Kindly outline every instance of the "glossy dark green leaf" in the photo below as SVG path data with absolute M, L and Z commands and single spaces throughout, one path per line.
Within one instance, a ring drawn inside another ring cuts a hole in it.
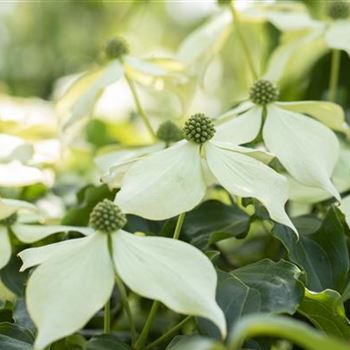
M 322 330 L 326 333 L 349 341 L 350 339 L 350 323 L 346 316 L 340 293 L 333 290 L 328 289 L 319 293 L 316 293 L 305 290 L 305 295 L 298 309 L 298 311 L 306 317 L 318 328 Z
M 302 225 L 298 225 L 298 219 L 295 223 L 299 231 L 300 237 L 299 241 L 294 241 L 292 232 L 287 227 L 280 225 L 275 225 L 273 232 L 274 236 L 280 240 L 288 251 L 289 259 L 305 271 L 306 285 L 309 289 L 317 292 L 326 289 L 333 289 L 342 292 L 345 287 L 349 272 L 349 258 L 343 224 L 342 215 L 338 209 L 332 207 L 327 214 L 321 225 L 318 229 L 314 219 L 309 219 L 309 225 L 306 225 L 307 217 L 301 220 Z
M 295 265 L 283 260 L 276 263 L 268 259 L 264 259 L 256 263 L 240 268 L 229 273 L 223 272 L 218 272 L 219 279 L 217 289 L 217 302 L 223 310 L 227 319 L 228 328 L 232 327 L 238 319 L 244 315 L 260 312 L 271 313 L 284 313 L 293 314 L 296 310 L 303 296 L 303 287 L 299 279 L 301 272 Z M 218 330 L 208 321 L 200 319 L 199 324 L 201 330 L 212 337 L 219 338 Z
M 202 248 L 221 240 L 233 237 L 244 237 L 248 232 L 250 224 L 250 216 L 239 208 L 234 204 L 228 205 L 216 200 L 209 200 L 200 205 L 199 207 L 187 214 L 183 227 L 184 234 L 192 244 Z
M 75 334 L 58 341 L 51 345 L 50 350 L 86 350 L 86 342 L 84 337 L 78 334 Z
M 8 264 L 4 268 L 0 270 L 0 276 L 3 283 L 8 289 L 18 296 L 23 295 L 24 291 L 24 284 L 26 280 L 27 276 L 27 272 L 19 272 L 20 268 L 22 264 L 20 259 L 14 255 Z
M 99 186 L 88 185 L 82 189 L 77 193 L 78 202 L 77 206 L 73 207 L 67 211 L 65 216 L 62 221 L 62 224 L 66 225 L 85 226 L 88 224 L 89 218 L 90 213 L 96 204 L 100 201 L 106 198 L 113 200 L 115 195 L 115 192 L 109 190 L 107 185 L 103 185 Z
M 86 350 L 112 350 L 110 349 L 117 350 L 131 350 L 130 346 L 122 342 L 118 337 L 113 334 L 109 334 L 111 335 L 103 335 L 94 337 L 87 343 L 87 347 Z
M 0 323 L 0 350 L 33 350 L 32 345 L 34 341 L 34 338 L 31 332 L 24 328 L 16 324 L 10 323 Z

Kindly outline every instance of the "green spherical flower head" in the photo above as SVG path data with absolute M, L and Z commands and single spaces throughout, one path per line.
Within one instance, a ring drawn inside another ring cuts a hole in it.
M 348 1 L 333 1 L 328 4 L 327 9 L 327 13 L 329 17 L 336 20 L 337 19 L 344 19 L 349 17 L 350 13 L 350 2 Z
M 260 105 L 266 105 L 275 101 L 279 98 L 279 91 L 276 85 L 275 85 L 271 82 L 267 80 L 259 80 L 254 83 L 250 90 L 250 100 L 254 103 Z
M 125 216 L 122 212 L 117 205 L 115 205 L 111 200 L 105 199 L 100 202 L 95 206 L 90 215 L 89 225 L 96 230 L 106 233 L 111 233 L 118 230 L 123 227 L 124 227 L 127 222 L 127 220 Z
M 182 130 L 171 121 L 165 121 L 160 125 L 158 130 L 157 133 L 157 138 L 167 143 L 173 142 L 177 142 L 183 138 L 183 134 Z
M 194 142 L 198 144 L 202 144 L 209 140 L 214 136 L 215 132 L 215 128 L 212 120 L 207 117 L 203 114 L 195 114 L 190 117 L 186 122 L 183 131 L 184 135 L 187 140 Z
M 1 220 L 0 221 L 0 225 L 10 227 L 8 226 L 12 226 L 16 222 L 18 217 L 17 213 L 14 213 L 9 216 Z
M 124 55 L 129 53 L 129 49 L 127 44 L 125 40 L 123 38 L 117 37 L 108 41 L 106 46 L 105 51 L 107 58 L 112 59 L 120 58 Z

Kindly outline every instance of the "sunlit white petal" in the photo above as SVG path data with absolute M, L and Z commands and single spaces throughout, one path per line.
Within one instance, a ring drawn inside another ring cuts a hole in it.
M 45 174 L 37 168 L 29 166 L 24 165 L 16 161 L 6 164 L 0 164 L 0 186 L 4 187 L 25 186 L 30 185 L 36 183 L 44 183 L 46 180 Z
M 116 199 L 116 203 L 124 212 L 136 214 L 150 219 L 159 220 L 169 218 L 190 210 L 199 203 L 204 196 L 206 191 L 206 187 L 202 171 L 199 150 L 199 146 L 185 141 L 182 141 L 167 149 L 153 154 L 141 160 L 132 166 L 123 179 L 121 190 L 117 194 Z
M 330 179 L 338 158 L 339 148 L 339 144 L 336 137 L 332 131 L 317 121 L 303 115 L 278 108 L 271 105 L 268 109 L 268 115 L 263 130 L 264 141 L 267 148 L 275 154 L 283 165 L 295 179 L 309 186 L 322 188 L 334 196 L 339 199 L 339 195 Z
M 7 217 L 20 210 L 31 212 L 33 212 L 37 211 L 37 208 L 32 204 L 24 201 L 12 199 L 2 198 L 0 198 L 0 220 L 1 220 Z
M 86 241 L 82 237 L 77 239 L 66 240 L 60 242 L 33 248 L 29 248 L 21 251 L 18 255 L 23 262 L 20 271 L 23 271 L 27 269 L 41 264 L 56 255 L 59 255 L 71 249 L 77 249 L 81 248 L 85 245 Z
M 254 106 L 250 109 L 242 114 L 225 122 L 220 123 L 220 118 L 218 121 L 218 125 L 216 128 L 216 132 L 214 136 L 214 140 L 228 142 L 230 142 L 236 145 L 244 144 L 253 141 L 257 136 L 259 132 L 261 127 L 262 115 L 262 108 Z
M 325 101 L 300 101 L 296 102 L 277 102 L 276 105 L 281 108 L 295 112 L 307 114 L 317 119 L 330 128 L 337 131 L 343 131 L 347 132 L 349 128 L 345 121 L 345 117 L 343 109 L 338 105 L 334 103 Z
M 51 235 L 59 232 L 63 232 L 74 231 L 79 232 L 85 235 L 89 235 L 95 232 L 93 229 L 86 227 L 65 226 L 61 225 L 37 225 L 21 224 L 17 223 L 11 226 L 13 232 L 17 237 L 21 241 L 25 243 L 32 243 L 39 240 L 43 239 Z
M 128 287 L 138 294 L 147 298 L 159 300 L 171 309 L 179 313 L 199 316 L 208 318 L 218 326 L 222 334 L 226 334 L 226 324 L 224 314 L 215 301 L 217 278 L 215 270 L 209 259 L 197 249 L 186 243 L 168 238 L 152 237 L 139 237 L 120 230 L 113 238 L 114 259 L 119 274 Z
M 207 160 L 210 169 L 217 179 L 220 184 L 233 194 L 242 197 L 250 197 L 257 198 L 268 210 L 272 219 L 290 227 L 296 232 L 294 227 L 286 213 L 284 207 L 288 197 L 288 184 L 285 178 L 263 163 L 249 156 L 222 148 L 209 141 L 205 146 Z
M 328 30 L 325 35 L 325 39 L 330 48 L 343 50 L 346 51 L 350 56 L 350 39 L 349 41 L 350 33 L 350 21 L 348 20 L 339 20 L 332 24 Z
M 47 260 L 34 271 L 29 280 L 26 292 L 26 298 L 29 314 L 38 328 L 38 333 L 34 346 L 34 350 L 41 350 L 54 341 L 73 333 L 83 327 L 87 322 L 106 302 L 111 294 L 114 283 L 112 266 L 107 246 L 107 235 L 97 234 L 84 238 L 84 245 L 68 249 Z

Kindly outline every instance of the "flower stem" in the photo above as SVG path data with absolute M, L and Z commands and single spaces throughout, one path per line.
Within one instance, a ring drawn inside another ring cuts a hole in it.
M 341 51 L 339 50 L 333 49 L 332 51 L 331 66 L 331 70 L 329 84 L 329 98 L 328 96 L 329 101 L 335 102 L 336 101 L 337 93 L 337 88 L 339 76 L 340 63 L 341 55 Z
M 178 240 L 181 232 L 182 226 L 184 222 L 186 213 L 183 213 L 178 216 L 178 217 L 175 229 L 173 236 L 173 239 Z
M 152 325 L 158 309 L 160 305 L 159 301 L 155 300 L 152 305 L 151 309 L 143 329 L 139 337 L 134 346 L 136 350 L 141 349 L 144 345 L 146 342 Z M 185 217 L 186 213 L 181 213 L 178 217 L 176 225 L 173 236 L 173 240 L 174 239 L 178 240 L 181 232 L 181 230 Z
M 110 255 L 112 262 L 113 272 L 114 270 L 115 281 L 120 295 L 121 303 L 127 315 L 130 326 L 131 334 L 133 340 L 137 339 L 136 338 L 136 330 L 131 311 L 130 306 L 128 300 L 127 293 L 124 285 L 116 269 L 116 268 L 113 257 L 113 250 L 112 239 L 111 235 L 108 235 L 108 247 Z
M 104 310 L 104 332 L 105 334 L 109 334 L 110 333 L 111 325 L 111 311 L 110 298 L 105 305 Z
M 152 137 L 152 138 L 156 138 L 156 134 L 145 111 L 143 108 L 135 86 L 134 82 L 125 71 L 125 77 L 133 97 L 136 107 L 138 113 L 141 117 L 148 131 Z
M 152 305 L 151 309 L 143 329 L 139 337 L 134 346 L 136 350 L 143 348 L 146 342 L 153 322 L 157 311 L 160 305 L 159 301 L 154 301 Z
M 187 323 L 192 317 L 193 316 L 188 316 L 181 321 L 181 322 L 176 325 L 163 335 L 154 341 L 144 348 L 144 350 L 149 350 L 161 343 L 171 336 L 179 329 Z
M 255 80 L 259 79 L 258 78 L 257 72 L 256 72 L 251 54 L 240 27 L 239 18 L 239 17 L 235 8 L 233 2 L 230 2 L 230 8 L 234 27 L 236 31 L 241 45 L 247 59 L 248 64 L 250 68 L 252 74 Z

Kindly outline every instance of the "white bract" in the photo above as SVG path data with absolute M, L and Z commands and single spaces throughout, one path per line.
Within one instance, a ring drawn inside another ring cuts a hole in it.
M 61 242 L 37 248 L 30 248 L 18 254 L 23 261 L 22 270 L 39 265 L 29 278 L 26 294 L 26 299 L 29 312 L 38 329 L 38 333 L 34 346 L 35 350 L 41 350 L 54 341 L 73 333 L 82 328 L 97 311 L 102 308 L 112 294 L 115 271 L 132 291 L 144 297 L 161 301 L 169 308 L 179 313 L 193 315 L 207 318 L 216 324 L 224 338 L 226 334 L 226 323 L 224 315 L 215 300 L 217 277 L 215 270 L 209 259 L 201 251 L 186 243 L 168 238 L 136 236 L 121 229 L 116 229 L 108 233 L 96 229 L 86 237 Z M 104 216 L 99 214 L 99 226 Z
M 2 198 L 0 200 L 0 269 L 7 265 L 12 255 L 12 249 L 9 229 L 16 236 L 18 240 L 24 243 L 32 243 L 58 232 L 75 231 L 85 234 L 91 233 L 90 229 L 80 227 L 76 227 L 57 225 L 49 225 L 31 224 L 43 218 L 42 217 L 35 206 L 27 202 L 18 200 Z
M 286 179 L 258 159 L 267 159 L 269 155 L 251 149 L 240 147 L 239 144 L 246 143 L 251 137 L 251 128 L 239 129 L 235 127 L 228 129 L 226 125 L 218 127 L 215 136 L 200 144 L 193 141 L 183 140 L 164 150 L 156 152 L 137 161 L 127 170 L 122 181 L 121 189 L 117 194 L 115 202 L 127 213 L 131 213 L 154 220 L 163 220 L 193 209 L 204 197 L 208 186 L 214 181 L 222 186 L 232 194 L 242 197 L 253 197 L 262 202 L 269 212 L 272 219 L 295 229 L 285 211 L 284 206 L 288 198 L 288 185 Z M 230 132 L 230 142 L 220 142 L 221 136 Z M 208 122 L 208 118 L 203 115 L 194 115 L 187 121 L 200 116 Z
M 42 170 L 36 167 L 32 166 L 32 161 L 35 154 L 35 150 L 34 146 L 21 138 L 16 136 L 4 134 L 0 134 L 0 186 L 4 187 L 25 186 L 37 183 L 43 183 L 47 182 L 45 174 Z
M 339 200 L 340 198 L 338 192 L 330 179 L 338 158 L 339 144 L 335 134 L 328 128 L 324 124 L 337 130 L 341 127 L 345 128 L 344 113 L 340 107 L 333 103 L 320 101 L 276 102 L 278 90 L 270 81 L 260 80 L 253 85 L 251 92 L 251 99 L 255 99 L 255 103 L 248 101 L 237 108 L 227 112 L 219 118 L 225 131 L 217 136 L 217 140 L 228 142 L 234 140 L 236 136 L 230 130 L 247 130 L 247 137 L 243 142 L 251 142 L 256 138 L 262 127 L 262 134 L 266 148 L 275 155 L 290 174 L 298 181 L 309 186 L 323 189 Z M 276 96 L 272 96 L 268 88 L 273 90 Z
M 127 46 L 118 49 L 126 51 L 116 52 L 114 58 L 109 56 L 110 60 L 105 65 L 82 74 L 64 94 L 59 100 L 57 105 L 59 114 L 63 116 L 63 130 L 65 131 L 73 125 L 83 120 L 91 114 L 96 101 L 105 88 L 126 76 L 130 79 L 134 79 L 143 82 L 160 78 L 165 78 L 170 75 L 173 68 L 177 71 L 178 67 L 174 68 L 172 64 L 167 60 L 159 60 L 155 63 L 150 60 L 138 58 L 127 54 Z M 116 39 L 115 42 L 121 45 L 127 45 L 120 39 Z

